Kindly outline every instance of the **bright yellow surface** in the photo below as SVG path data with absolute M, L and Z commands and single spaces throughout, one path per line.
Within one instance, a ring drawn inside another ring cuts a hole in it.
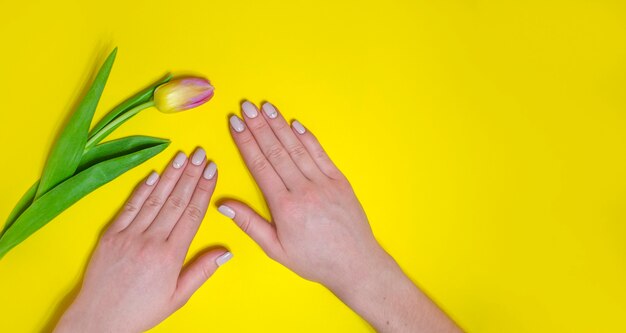
M 160 170 L 179 148 L 187 152 L 202 144 L 219 166 L 220 177 L 215 197 L 236 196 L 263 210 L 262 199 L 228 135 L 227 114 L 237 112 L 240 100 L 272 101 L 290 118 L 296 118 L 314 131 L 354 185 L 379 240 L 417 282 L 469 332 L 626 332 L 626 91 L 626 9 L 624 1 L 356 1 L 349 3 L 338 1 L 127 1 L 3 1 L 0 5 L 1 50 L 0 55 L 0 141 L 2 145 L 0 217 L 4 219 L 23 192 L 39 176 L 51 144 L 92 72 L 115 45 L 119 47 L 118 57 L 95 119 L 132 93 L 172 70 L 176 74 L 196 73 L 208 76 L 217 88 L 211 103 L 186 113 L 166 116 L 151 109 L 125 124 L 114 136 L 141 134 L 170 138 L 173 143 L 167 151 L 88 196 L 0 260 L 0 332 L 32 332 L 49 328 L 67 302 L 66 295 L 76 286 L 97 237 L 137 182 L 152 169 Z M 181 310 L 156 328 L 153 332 L 368 332 L 372 329 L 322 287 L 303 280 L 264 256 L 251 240 L 212 208 L 193 244 L 191 254 L 210 244 L 226 244 L 236 255 Z

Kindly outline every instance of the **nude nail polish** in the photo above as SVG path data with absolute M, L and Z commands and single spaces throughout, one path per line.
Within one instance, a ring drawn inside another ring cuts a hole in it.
M 158 181 L 159 177 L 158 173 L 152 171 L 150 175 L 147 178 L 145 182 L 148 186 L 152 186 L 153 185 Z
M 242 120 L 236 116 L 234 115 L 230 117 L 230 123 L 233 129 L 237 132 L 243 132 L 245 128 L 245 126 Z
M 263 104 L 262 108 L 268 118 L 273 119 L 275 119 L 278 115 L 278 113 L 276 109 L 271 103 L 267 102 Z
M 256 106 L 250 102 L 248 101 L 244 101 L 242 104 L 242 109 L 245 115 L 249 118 L 255 118 L 258 116 L 258 112 Z
M 203 177 L 208 180 L 212 180 L 215 175 L 217 170 L 216 164 L 214 162 L 210 162 L 206 167 L 203 173 Z
M 178 152 L 172 163 L 172 164 L 175 169 L 179 169 L 184 165 L 187 158 L 187 156 L 182 152 Z
M 206 153 L 204 149 L 200 147 L 198 147 L 195 151 L 191 159 L 192 164 L 196 165 L 197 166 L 202 164 L 206 156 Z
M 306 131 L 305 127 L 299 122 L 296 120 L 295 119 L 292 123 L 292 127 L 296 130 L 296 132 L 300 134 L 304 134 Z
M 221 266 L 227 262 L 231 259 L 232 259 L 233 255 L 231 252 L 226 252 L 218 257 L 215 262 L 219 266 Z
M 231 208 L 225 205 L 221 205 L 218 207 L 218 211 L 225 216 L 232 219 L 235 217 L 235 211 Z

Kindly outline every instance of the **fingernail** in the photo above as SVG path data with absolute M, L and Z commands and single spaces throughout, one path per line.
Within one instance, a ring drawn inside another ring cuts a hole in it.
M 244 131 L 244 124 L 241 119 L 240 120 L 237 116 L 233 115 L 230 119 L 230 123 L 232 127 L 236 132 L 240 132 Z
M 235 211 L 231 208 L 225 205 L 221 205 L 218 207 L 218 211 L 225 216 L 232 219 L 235 217 Z
M 221 266 L 233 258 L 233 254 L 230 252 L 226 252 L 218 257 L 215 261 L 218 266 Z
M 262 108 L 265 113 L 269 119 L 270 118 L 273 119 L 277 117 L 278 113 L 276 109 L 271 103 L 267 102 L 263 104 Z
M 204 160 L 206 156 L 205 150 L 203 148 L 199 147 L 198 147 L 195 151 L 191 159 L 192 163 L 193 164 L 197 166 L 203 163 Z
M 304 126 L 299 122 L 296 120 L 295 119 L 292 123 L 292 127 L 296 130 L 296 132 L 300 134 L 304 134 L 306 130 Z
M 203 173 L 203 177 L 208 180 L 212 179 L 215 175 L 216 171 L 217 168 L 215 163 L 214 162 L 210 162 L 205 169 Z
M 159 174 L 153 171 L 152 171 L 150 175 L 147 178 L 145 183 L 150 186 L 154 185 L 157 181 L 159 178 Z
M 187 158 L 187 156 L 182 152 L 178 152 L 175 158 L 174 159 L 172 164 L 175 169 L 177 169 L 181 168 L 184 164 Z
M 258 112 L 256 106 L 252 104 L 252 103 L 248 101 L 244 101 L 242 105 L 242 107 L 243 111 L 248 118 L 254 118 L 258 116 Z

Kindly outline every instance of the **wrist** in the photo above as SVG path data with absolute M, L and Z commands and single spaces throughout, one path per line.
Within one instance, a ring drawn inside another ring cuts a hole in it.
M 438 310 L 435 306 L 404 273 L 394 259 L 381 248 L 379 253 L 373 253 L 359 265 L 355 265 L 350 273 L 338 283 L 325 285 L 328 289 L 336 295 L 339 299 L 368 322 L 379 332 L 403 332 L 416 331 L 412 328 L 422 327 L 418 322 L 422 314 L 433 313 Z
M 367 255 L 354 260 L 347 264 L 341 272 L 328 281 L 323 283 L 326 287 L 345 302 L 347 298 L 351 298 L 366 291 L 372 291 L 384 286 L 387 280 L 391 279 L 390 275 L 395 275 L 399 269 L 394 259 L 383 249 L 377 245 L 374 249 L 367 252 Z
M 106 320 L 103 313 L 94 308 L 89 302 L 84 302 L 79 295 L 65 312 L 59 321 L 53 333 L 87 332 L 112 332 L 110 331 L 123 332 L 113 328 L 110 324 L 114 323 Z

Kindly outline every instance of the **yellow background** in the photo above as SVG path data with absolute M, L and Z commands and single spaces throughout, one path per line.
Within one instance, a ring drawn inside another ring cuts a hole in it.
M 347 174 L 367 211 L 377 238 L 405 269 L 462 327 L 471 332 L 626 332 L 626 208 L 626 7 L 623 1 L 250 1 L 3 1 L 0 5 L 0 101 L 0 141 L 2 145 L 0 216 L 4 219 L 23 192 L 38 178 L 54 139 L 95 68 L 115 45 L 120 49 L 95 119 L 128 96 L 170 71 L 176 74 L 203 74 L 217 87 L 214 100 L 198 109 L 173 116 L 147 110 L 115 132 L 114 137 L 141 134 L 170 138 L 173 143 L 167 151 L 93 193 L 9 253 L 0 263 L 0 332 L 30 332 L 49 329 L 75 289 L 99 233 L 122 204 L 132 187 L 152 169 L 160 170 L 179 148 L 188 153 L 197 145 L 204 146 L 221 171 L 215 198 L 236 195 L 262 211 L 262 199 L 228 135 L 227 114 L 237 111 L 241 99 L 274 102 L 288 118 L 296 118 L 316 133 L 340 168 Z M 211 244 L 226 244 L 236 255 L 181 309 L 153 332 L 368 332 L 372 329 L 319 285 L 307 282 L 267 258 L 252 241 L 212 207 L 192 246 L 192 254 Z

